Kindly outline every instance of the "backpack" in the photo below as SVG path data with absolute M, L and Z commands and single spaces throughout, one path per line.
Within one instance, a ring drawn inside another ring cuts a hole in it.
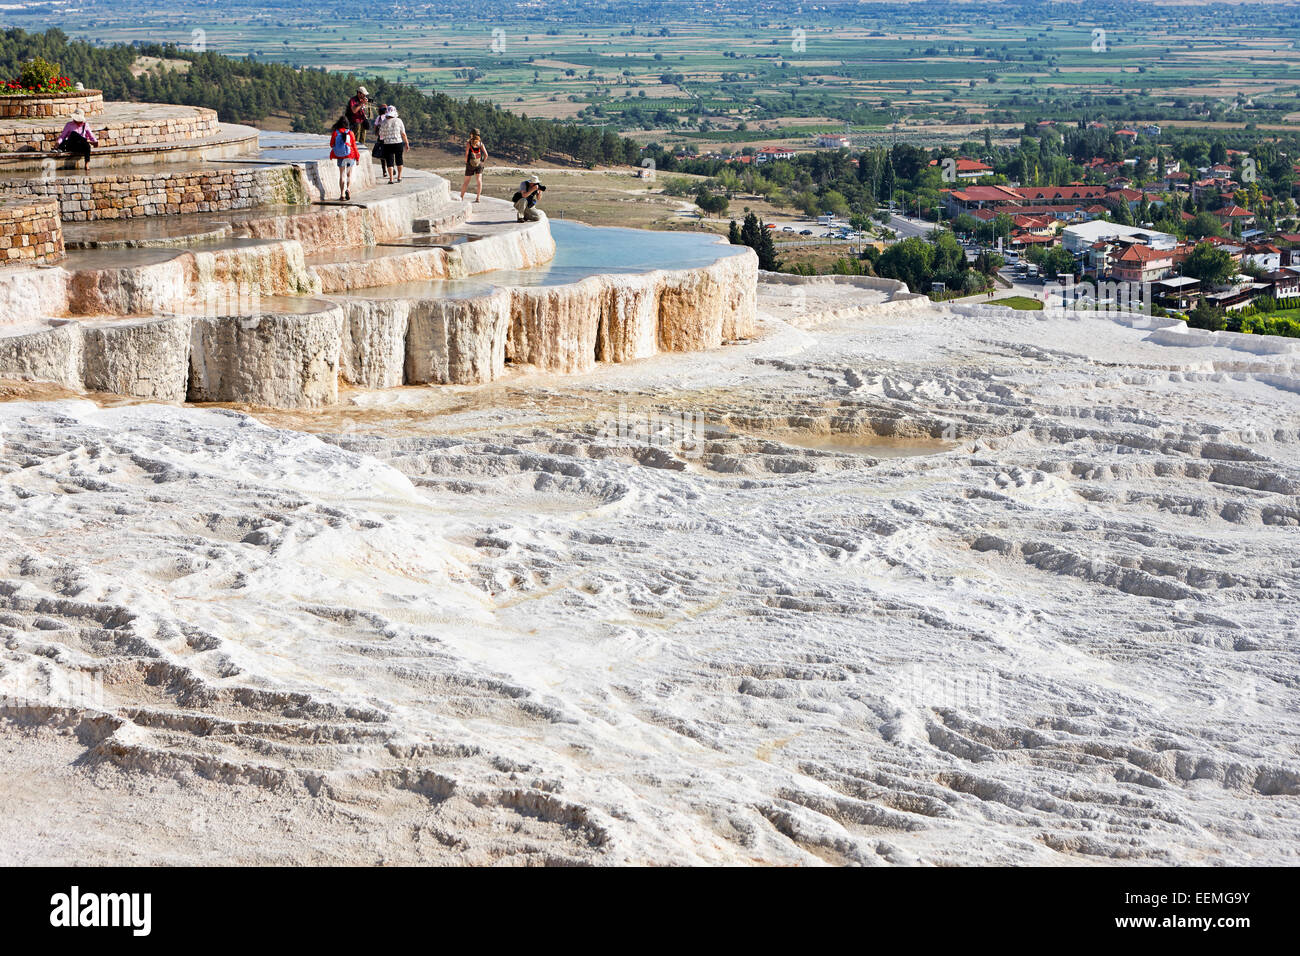
M 347 158 L 351 155 L 351 150 L 349 142 L 350 130 L 337 130 L 335 134 L 332 149 L 333 156 L 340 159 Z

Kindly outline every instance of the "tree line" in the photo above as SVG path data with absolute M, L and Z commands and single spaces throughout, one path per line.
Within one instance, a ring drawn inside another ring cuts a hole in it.
M 369 88 L 372 102 L 397 105 L 413 144 L 460 149 L 471 129 L 478 127 L 493 154 L 524 163 L 544 158 L 583 165 L 638 163 L 640 157 L 638 144 L 598 128 L 517 115 L 474 98 L 462 101 L 441 93 L 426 93 L 410 85 L 379 78 L 235 58 L 209 52 L 196 52 L 171 44 L 114 45 L 101 47 L 70 38 L 54 27 L 40 34 L 11 28 L 0 33 L 0 69 L 15 77 L 23 63 L 37 56 L 60 64 L 68 78 L 104 92 L 106 99 L 157 102 L 206 107 L 216 110 L 222 122 L 255 123 L 274 113 L 288 114 L 296 131 L 325 132 L 342 113 L 346 102 L 360 84 Z M 162 66 L 139 74 L 132 68 L 140 56 L 185 62 L 186 68 Z

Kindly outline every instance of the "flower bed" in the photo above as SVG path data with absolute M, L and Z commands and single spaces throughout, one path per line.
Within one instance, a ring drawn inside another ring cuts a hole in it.
M 35 84 L 18 79 L 12 79 L 0 86 L 0 96 L 25 96 L 54 95 L 77 92 L 72 82 L 65 76 L 53 76 L 43 81 Z
M 102 93 L 97 90 L 73 90 L 50 92 L 13 91 L 7 84 L 0 88 L 0 118 L 33 118 L 70 116 L 79 109 L 89 116 L 101 112 L 103 105 Z

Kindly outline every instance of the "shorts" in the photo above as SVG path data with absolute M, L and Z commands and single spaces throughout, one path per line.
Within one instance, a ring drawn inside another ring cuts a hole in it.
M 481 165 L 476 167 L 468 163 L 465 165 L 465 176 L 476 176 L 482 174 L 484 170 Z
M 402 167 L 405 147 L 403 143 L 399 142 L 395 143 L 383 143 L 381 156 L 384 164 L 394 166 Z
M 337 158 L 336 162 L 340 169 L 354 167 L 358 162 L 352 158 Z

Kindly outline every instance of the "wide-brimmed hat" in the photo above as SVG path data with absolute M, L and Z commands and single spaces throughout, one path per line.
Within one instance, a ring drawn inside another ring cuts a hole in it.
M 386 110 L 385 115 L 392 117 L 398 117 L 398 112 L 396 105 L 389 105 Z
M 527 182 L 534 184 L 540 184 L 540 178 L 535 174 L 528 178 Z
M 357 94 L 368 97 L 369 95 L 368 90 L 363 86 L 359 86 L 357 89 Z
M 83 110 L 78 109 L 72 113 L 70 118 L 72 121 L 82 123 L 87 119 Z

